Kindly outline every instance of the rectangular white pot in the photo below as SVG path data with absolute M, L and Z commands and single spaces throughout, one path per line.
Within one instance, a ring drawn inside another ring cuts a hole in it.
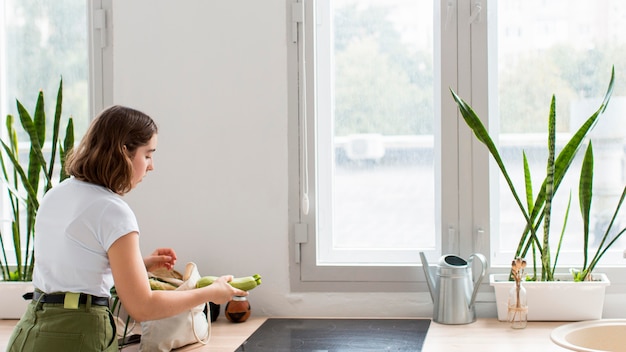
M 521 282 L 526 289 L 528 306 L 528 321 L 575 321 L 601 319 L 602 315 L 606 288 L 611 283 L 605 274 L 599 274 L 593 274 L 593 281 L 574 282 L 571 274 L 555 274 L 555 279 L 560 281 L 546 282 Z M 503 321 L 507 320 L 509 290 L 514 286 L 514 282 L 508 280 L 508 274 L 490 274 L 490 284 L 495 290 L 498 320 Z
M 32 282 L 10 281 L 0 281 L 0 319 L 20 319 L 26 310 L 30 300 L 24 300 L 22 296 L 25 293 L 32 292 L 34 288 Z

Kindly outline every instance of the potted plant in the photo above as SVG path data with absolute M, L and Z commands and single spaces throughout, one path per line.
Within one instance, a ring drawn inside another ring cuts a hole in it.
M 2 293 L 3 302 L 10 296 L 16 296 L 17 301 L 0 310 L 3 318 L 21 317 L 20 308 L 25 305 L 20 292 L 26 289 L 32 290 L 31 280 L 35 258 L 34 249 L 34 225 L 40 199 L 55 183 L 67 178 L 64 169 L 65 155 L 74 145 L 73 119 L 69 118 L 66 126 L 64 141 L 60 137 L 62 98 L 62 79 L 59 85 L 52 128 L 51 140 L 47 142 L 46 127 L 47 122 L 44 107 L 44 95 L 42 91 L 39 92 L 34 112 L 32 116 L 20 102 L 16 100 L 20 125 L 28 139 L 28 144 L 21 145 L 15 125 L 15 118 L 8 114 L 5 121 L 6 137 L 0 138 L 0 184 L 6 193 L 2 195 L 8 207 L 1 207 L 0 218 L 10 223 L 9 236 L 3 236 L 2 231 L 7 227 L 0 227 L 0 284 L 12 287 L 13 294 Z M 29 147 L 28 158 L 21 157 L 20 147 Z M 55 167 L 60 169 L 55 175 Z M 60 161 L 60 168 L 56 164 Z
M 609 284 L 606 275 L 591 273 L 601 258 L 626 230 L 625 228 L 612 232 L 615 221 L 626 194 L 626 186 L 616 207 L 614 214 L 605 231 L 599 247 L 593 257 L 589 256 L 589 234 L 593 173 L 593 150 L 591 141 L 587 142 L 587 135 L 605 110 L 610 99 L 614 82 L 614 70 L 613 68 L 608 89 L 600 106 L 578 129 L 557 156 L 555 148 L 556 121 L 555 96 L 552 97 L 548 121 L 546 174 L 538 194 L 534 195 L 526 153 L 523 154 L 525 183 L 523 193 L 518 192 L 509 175 L 497 147 L 480 119 L 469 105 L 452 90 L 451 92 L 467 125 L 473 132 L 476 138 L 486 146 L 498 166 L 525 221 L 526 225 L 522 233 L 513 259 L 526 257 L 530 251 L 533 257 L 533 273 L 526 278 L 527 281 L 535 281 L 541 287 L 556 281 L 566 284 L 575 284 L 579 287 L 591 285 L 603 278 L 597 291 L 601 296 L 601 302 L 595 305 L 589 302 L 590 297 L 569 301 L 571 289 L 564 293 L 563 288 L 552 289 L 562 305 L 574 313 L 571 317 L 551 319 L 541 314 L 549 314 L 546 309 L 555 303 L 546 298 L 545 293 L 541 293 L 541 299 L 532 300 L 534 287 L 528 282 L 524 284 L 528 292 L 529 320 L 575 320 L 592 319 L 601 317 L 604 297 L 604 287 Z M 580 148 L 586 142 L 587 146 L 580 173 L 579 200 L 583 222 L 583 256 L 581 266 L 565 276 L 555 273 L 560 249 L 570 208 L 568 202 L 565 218 L 556 249 L 550 248 L 550 227 L 552 211 L 552 200 Z M 496 288 L 496 300 L 503 297 L 504 303 L 498 303 L 498 315 L 501 321 L 506 319 L 506 296 L 511 283 L 505 281 L 506 289 L 500 292 L 494 283 L 496 275 L 492 275 L 491 282 Z M 585 302 L 591 313 L 580 314 L 578 302 Z M 538 270 L 536 258 L 541 263 Z M 586 293 L 591 290 L 586 286 Z M 546 306 L 538 307 L 541 303 Z

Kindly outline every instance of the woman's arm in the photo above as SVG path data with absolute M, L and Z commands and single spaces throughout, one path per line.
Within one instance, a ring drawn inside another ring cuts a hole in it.
M 108 254 L 117 293 L 128 313 L 137 321 L 153 320 L 173 316 L 198 305 L 209 301 L 218 304 L 227 303 L 234 295 L 245 296 L 247 292 L 232 287 L 228 282 L 232 280 L 232 276 L 223 276 L 211 285 L 197 289 L 182 291 L 152 291 L 149 284 L 146 267 L 140 251 L 138 234 L 134 231 L 118 239 L 109 249 Z

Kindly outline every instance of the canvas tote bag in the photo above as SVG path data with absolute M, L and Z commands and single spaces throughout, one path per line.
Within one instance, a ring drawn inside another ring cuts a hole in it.
M 195 343 L 207 344 L 210 338 L 210 324 L 204 311 L 206 304 L 202 304 L 195 307 L 190 310 L 171 317 L 152 321 L 141 322 L 142 334 L 139 350 L 142 352 L 168 352 L 174 349 Z M 185 273 L 183 276 L 183 283 L 175 290 L 184 290 L 195 289 L 197 281 L 201 278 L 195 263 L 191 262 L 186 265 Z

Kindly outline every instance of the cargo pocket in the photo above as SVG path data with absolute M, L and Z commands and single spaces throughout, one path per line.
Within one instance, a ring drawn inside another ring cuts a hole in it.
M 39 331 L 35 340 L 35 351 L 63 352 L 74 351 L 80 351 L 84 340 L 84 334 L 80 333 L 71 333 L 49 332 L 43 332 Z

